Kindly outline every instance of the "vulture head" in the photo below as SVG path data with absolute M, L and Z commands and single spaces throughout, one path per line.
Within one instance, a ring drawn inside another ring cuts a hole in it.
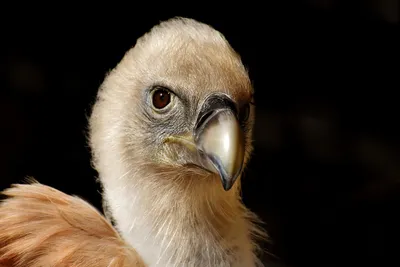
M 231 233 L 234 227 L 247 227 L 246 213 L 239 200 L 240 178 L 252 151 L 251 138 L 254 118 L 253 89 L 247 72 L 239 56 L 220 32 L 205 24 L 187 18 L 176 18 L 160 23 L 139 39 L 135 45 L 124 56 L 118 65 L 108 73 L 100 89 L 90 117 L 90 143 L 93 153 L 93 161 L 104 190 L 104 206 L 109 217 L 113 219 L 117 228 L 130 243 L 135 245 L 141 255 L 146 255 L 149 244 L 141 246 L 140 240 L 153 240 L 160 237 L 160 242 L 177 238 L 173 229 L 179 229 L 182 235 L 190 230 L 194 234 L 208 235 L 217 241 L 217 236 Z M 247 230 L 236 235 L 237 240 L 249 237 Z
M 242 204 L 240 194 L 240 178 L 252 151 L 251 138 L 254 120 L 253 91 L 249 77 L 239 57 L 221 33 L 207 25 L 190 19 L 174 18 L 158 25 L 138 40 L 135 46 L 126 53 L 119 64 L 107 75 L 98 93 L 89 122 L 89 140 L 93 155 L 93 161 L 103 188 L 104 209 L 107 220 L 91 206 L 80 198 L 66 195 L 56 189 L 35 183 L 28 185 L 18 185 L 3 192 L 8 198 L 0 204 L 0 245 L 0 266 L 110 266 L 163 267 L 190 266 L 253 267 L 262 265 L 257 255 L 258 247 L 254 238 L 267 237 L 257 226 L 257 217 Z
M 105 186 L 125 177 L 133 185 L 137 183 L 146 183 L 150 186 L 163 187 L 185 185 L 195 190 L 199 184 L 230 190 L 240 176 L 252 150 L 251 139 L 254 113 L 252 103 L 253 91 L 250 80 L 238 54 L 234 51 L 222 34 L 209 26 L 189 19 L 172 19 L 154 27 L 151 31 L 139 39 L 134 47 L 128 51 L 116 68 L 108 74 L 102 86 L 90 120 L 91 142 L 94 153 L 95 165 Z M 216 184 L 217 179 L 221 184 Z

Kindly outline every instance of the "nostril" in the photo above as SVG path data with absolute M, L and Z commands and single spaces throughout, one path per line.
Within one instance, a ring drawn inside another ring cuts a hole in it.
M 208 118 L 215 112 L 213 111 L 211 111 L 206 113 L 200 117 L 196 124 L 196 129 L 200 127 L 202 126 L 200 125 L 203 125 Z
M 233 114 L 238 114 L 236 106 L 232 99 L 231 99 L 227 96 L 223 94 L 213 94 L 206 99 L 201 109 L 196 122 L 195 129 L 201 128 L 204 123 L 217 112 L 220 110 L 224 110 L 227 109 L 232 110 Z

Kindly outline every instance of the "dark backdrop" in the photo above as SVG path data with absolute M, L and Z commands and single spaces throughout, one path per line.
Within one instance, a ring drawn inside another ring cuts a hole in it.
M 225 34 L 233 46 L 241 55 L 250 72 L 256 91 L 257 117 L 255 136 L 255 152 L 244 181 L 244 202 L 262 217 L 271 236 L 271 243 L 264 247 L 276 257 L 270 258 L 288 266 L 387 266 L 399 266 L 398 253 L 398 237 L 400 190 L 398 84 L 398 6 L 395 1 L 284 1 L 259 4 L 242 3 L 235 8 L 232 3 L 217 12 L 214 7 L 194 1 L 191 12 L 175 12 L 159 7 L 163 15 L 155 14 L 155 2 L 152 7 L 106 6 L 107 10 L 96 11 L 97 6 L 84 11 L 77 6 L 70 10 L 65 7 L 42 7 L 41 12 L 24 6 L 3 10 L 0 89 L 0 190 L 31 175 L 41 182 L 55 187 L 67 193 L 79 195 L 100 209 L 100 195 L 85 138 L 86 119 L 98 88 L 108 70 L 115 66 L 136 39 L 160 21 L 176 15 L 191 17 L 210 24 Z

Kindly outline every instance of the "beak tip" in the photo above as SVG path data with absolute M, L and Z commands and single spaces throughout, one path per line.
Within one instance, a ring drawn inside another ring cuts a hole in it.
M 222 184 L 225 191 L 228 191 L 232 188 L 233 184 L 232 182 L 228 182 L 230 181 L 226 179 L 222 179 Z
M 220 177 L 221 182 L 223 187 L 225 191 L 229 191 L 233 186 L 240 175 L 242 168 L 242 164 L 241 166 L 237 172 L 233 174 L 228 174 L 225 169 L 221 162 L 221 160 L 217 157 L 208 155 L 209 159 L 210 158 L 212 162 Z
M 221 175 L 221 179 L 223 187 L 225 191 L 229 191 L 233 186 L 236 182 L 239 176 L 240 176 L 240 172 L 234 176 L 230 177 L 225 175 Z

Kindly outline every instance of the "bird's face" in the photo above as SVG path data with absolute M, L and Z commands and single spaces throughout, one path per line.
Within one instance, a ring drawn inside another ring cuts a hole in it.
M 123 120 L 124 143 L 132 157 L 139 158 L 145 164 L 163 165 L 178 170 L 193 170 L 204 175 L 211 174 L 219 177 L 225 190 L 229 190 L 240 175 L 252 151 L 251 138 L 254 115 L 252 87 L 247 73 L 238 56 L 224 39 L 209 27 L 201 26 L 203 31 L 210 35 L 195 39 L 189 31 L 180 35 L 177 31 L 175 39 L 172 34 L 168 37 L 158 38 L 155 33 L 138 41 L 136 47 L 126 54 L 122 61 L 109 78 L 117 89 L 124 100 L 119 103 Z
M 217 173 L 220 177 L 225 190 L 229 190 L 241 173 L 245 163 L 246 150 L 250 150 L 249 136 L 251 105 L 250 101 L 240 102 L 224 90 L 211 91 L 206 94 L 199 94 L 194 91 L 179 89 L 164 82 L 152 84 L 142 91 L 142 101 L 137 114 L 146 123 L 141 126 L 143 144 L 148 148 L 147 160 L 160 164 L 164 164 L 182 169 L 182 167 L 202 170 L 206 173 Z M 198 87 L 198 91 L 203 89 Z

